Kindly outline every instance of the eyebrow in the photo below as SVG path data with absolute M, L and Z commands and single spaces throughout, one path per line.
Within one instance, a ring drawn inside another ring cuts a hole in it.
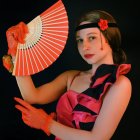
M 98 33 L 92 32 L 91 32 L 86 35 L 95 34 L 96 35 Z
M 93 32 L 91 32 L 86 35 L 92 35 L 90 34 L 97 35 L 97 33 Z M 76 38 L 80 38 L 80 36 L 76 36 Z

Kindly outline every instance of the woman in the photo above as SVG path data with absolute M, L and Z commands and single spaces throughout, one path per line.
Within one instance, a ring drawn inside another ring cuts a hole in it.
M 126 63 L 126 56 L 124 52 L 121 47 L 121 36 L 115 20 L 110 14 L 104 11 L 98 10 L 93 10 L 95 11 L 88 12 L 83 15 L 78 22 L 76 29 L 76 37 L 78 49 L 81 56 L 87 63 L 92 65 L 91 69 L 86 71 L 72 70 L 67 71 L 61 74 L 55 79 L 51 82 L 45 84 L 39 87 L 35 87 L 32 80 L 30 76 L 16 77 L 17 82 L 23 98 L 24 100 L 15 97 L 15 99 L 19 104 L 14 107 L 21 111 L 24 123 L 31 127 L 42 130 L 48 135 L 52 134 L 56 136 L 56 140 L 78 140 L 76 139 L 85 140 L 108 140 L 112 137 L 127 107 L 131 97 L 131 81 L 124 75 L 129 72 L 131 65 Z M 24 37 L 27 32 L 26 25 L 22 22 L 23 26 L 16 25 L 15 27 L 11 27 L 7 32 L 7 36 L 9 51 L 13 57 L 16 53 L 13 48 L 18 46 L 12 46 L 13 42 L 24 42 Z M 56 110 L 56 120 L 54 114 L 49 115 L 41 109 L 37 109 L 29 104 L 47 104 L 56 100 L 59 99 Z M 20 35 L 18 40 L 18 35 L 15 41 L 13 34 Z M 12 39 L 10 38 L 12 35 Z

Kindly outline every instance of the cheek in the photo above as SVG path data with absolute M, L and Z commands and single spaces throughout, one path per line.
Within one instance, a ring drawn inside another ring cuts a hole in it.
M 77 48 L 80 53 L 81 51 L 82 53 L 83 49 L 82 45 L 77 45 Z
M 97 39 L 91 42 L 91 48 L 99 50 L 101 47 L 101 45 L 102 43 L 100 39 Z
M 78 48 L 78 51 L 81 56 L 82 56 L 83 52 L 84 51 L 80 48 Z

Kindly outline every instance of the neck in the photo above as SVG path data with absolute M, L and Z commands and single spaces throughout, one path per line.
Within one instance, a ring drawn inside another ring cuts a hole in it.
M 91 71 L 90 71 L 92 75 L 94 75 L 96 71 L 96 70 L 100 65 L 95 64 L 93 65 L 92 66 Z

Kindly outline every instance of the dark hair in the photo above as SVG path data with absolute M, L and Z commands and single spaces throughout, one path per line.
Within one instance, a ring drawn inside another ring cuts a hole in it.
M 112 49 L 113 60 L 115 64 L 119 64 L 126 63 L 127 59 L 127 57 L 125 53 L 121 47 L 121 35 L 120 31 L 118 27 L 110 27 L 108 28 L 104 31 L 101 30 L 101 31 L 106 39 L 107 39 L 109 44 Z M 78 27 L 80 23 L 84 21 L 87 21 L 93 23 L 98 23 L 100 19 L 104 19 L 108 21 L 108 23 L 115 23 L 117 24 L 115 19 L 114 19 L 112 15 L 111 15 L 105 11 L 99 10 L 95 10 L 93 11 L 87 12 L 81 16 L 77 23 L 77 25 Z

